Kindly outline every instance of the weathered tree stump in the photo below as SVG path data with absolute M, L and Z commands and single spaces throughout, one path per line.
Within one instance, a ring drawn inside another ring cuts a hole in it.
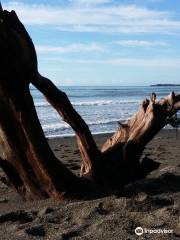
M 66 94 L 60 90 L 48 79 L 40 75 L 38 71 L 36 53 L 33 43 L 24 27 L 14 12 L 1 11 L 0 14 L 1 21 L 0 26 L 0 51 L 1 55 L 0 76 L 0 144 L 2 149 L 3 155 L 0 159 L 0 166 L 4 171 L 6 175 L 8 185 L 12 186 L 24 199 L 39 199 L 49 197 L 59 200 L 63 199 L 67 196 L 82 196 L 92 191 L 97 186 L 99 190 L 116 189 L 138 179 L 143 178 L 150 172 L 159 166 L 147 158 L 140 160 L 144 149 L 148 142 L 161 130 L 180 108 L 180 95 L 172 93 L 165 98 L 158 101 L 155 94 L 152 95 L 150 100 L 145 100 L 136 114 L 124 124 L 119 123 L 121 125 L 111 138 L 106 141 L 100 151 L 98 148 L 86 123 L 73 107 Z M 47 100 L 56 110 L 63 119 L 71 126 L 75 133 L 82 160 L 82 164 L 80 177 L 76 176 L 62 164 L 60 160 L 55 157 L 46 140 L 36 112 L 33 100 L 30 93 L 29 86 L 31 82 L 44 96 Z

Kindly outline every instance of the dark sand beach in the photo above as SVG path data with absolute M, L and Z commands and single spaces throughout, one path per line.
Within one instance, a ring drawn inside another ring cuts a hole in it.
M 77 239 L 118 239 L 122 240 L 139 239 L 166 239 L 171 240 L 176 239 L 180 239 L 180 134 L 177 139 L 175 130 L 162 130 L 148 145 L 145 152 L 152 159 L 161 163 L 159 169 L 153 172 L 145 179 L 128 185 L 122 190 L 113 193 L 108 196 L 98 198 L 84 201 L 74 200 L 61 203 L 56 203 L 51 200 L 46 200 L 31 202 L 23 202 L 11 189 L 7 188 L 4 184 L 0 183 L 0 239 L 5 240 L 48 239 L 54 240 Z M 57 157 L 69 168 L 78 175 L 80 166 L 80 158 L 74 138 L 70 137 L 50 139 L 49 143 Z M 136 236 L 134 232 L 136 227 L 140 227 L 148 229 L 161 229 L 172 230 L 171 233 L 145 233 L 140 236 Z M 96 135 L 95 140 L 100 147 L 107 137 L 107 135 Z

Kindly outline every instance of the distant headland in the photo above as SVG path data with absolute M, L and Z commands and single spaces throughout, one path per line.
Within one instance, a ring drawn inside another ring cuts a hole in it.
M 152 84 L 154 85 L 150 85 L 150 87 L 151 87 L 161 86 L 159 87 L 163 86 L 161 87 L 168 86 L 180 86 L 180 84 Z

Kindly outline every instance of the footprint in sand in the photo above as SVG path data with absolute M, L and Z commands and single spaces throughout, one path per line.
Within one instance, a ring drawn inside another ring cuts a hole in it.
M 127 201 L 126 208 L 131 212 L 145 212 L 155 210 L 166 206 L 173 205 L 174 203 L 173 199 L 169 197 L 158 197 L 152 196 L 154 197 L 147 195 L 142 196 L 144 197 L 136 197 Z

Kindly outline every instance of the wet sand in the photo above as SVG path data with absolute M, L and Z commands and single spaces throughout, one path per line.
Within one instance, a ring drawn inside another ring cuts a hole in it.
M 40 201 L 30 202 L 23 202 L 11 189 L 7 188 L 4 184 L 0 183 L 0 239 L 5 240 L 48 239 L 55 240 L 78 239 L 116 239 L 120 240 L 137 239 L 180 239 L 180 132 L 178 139 L 174 130 L 162 130 L 148 145 L 144 152 L 152 159 L 161 163 L 160 167 L 149 175 L 146 179 L 130 184 L 120 191 L 115 192 L 108 196 L 91 200 L 81 201 L 74 200 L 62 203 L 56 203 L 49 199 Z M 79 175 L 80 161 L 80 157 L 74 137 L 65 137 L 61 138 L 50 139 L 49 143 L 55 154 L 65 165 L 75 173 Z M 140 236 L 135 235 L 134 231 L 136 227 L 140 227 L 148 229 L 161 229 L 172 230 L 174 233 L 145 233 Z M 108 134 L 94 136 L 99 147 L 108 138 Z

